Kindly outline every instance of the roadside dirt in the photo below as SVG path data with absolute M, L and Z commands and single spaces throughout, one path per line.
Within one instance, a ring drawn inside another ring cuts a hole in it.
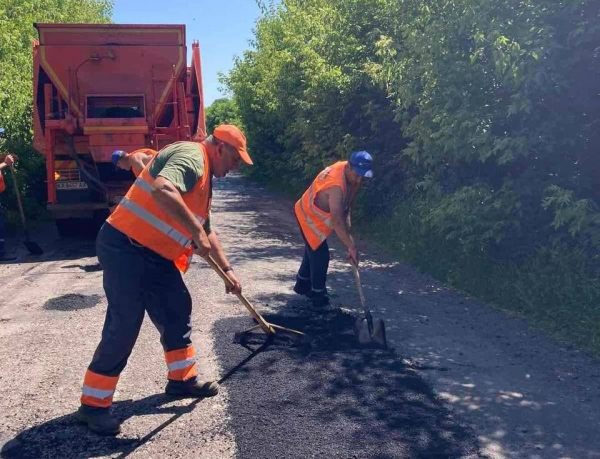
M 59 239 L 51 228 L 34 237 L 47 252 L 38 260 L 19 248 L 19 263 L 0 265 L 0 382 L 5 397 L 0 398 L 0 458 L 183 457 L 220 459 L 305 458 L 550 458 L 600 458 L 599 416 L 600 398 L 600 365 L 584 353 L 568 349 L 529 329 L 527 324 L 460 295 L 361 241 L 362 262 L 361 273 L 367 300 L 385 320 L 392 352 L 359 349 L 352 336 L 352 322 L 359 313 L 358 297 L 340 246 L 334 241 L 329 283 L 334 296 L 332 310 L 314 313 L 291 289 L 303 248 L 292 211 L 292 203 L 236 176 L 218 182 L 214 200 L 214 224 L 249 297 L 273 322 L 310 332 L 310 345 L 294 348 L 278 346 L 244 348 L 232 342 L 233 334 L 253 324 L 235 297 L 225 296 L 222 283 L 203 261 L 195 262 L 185 279 L 194 299 L 193 336 L 203 377 L 223 380 L 221 393 L 215 399 L 174 401 L 163 395 L 166 370 L 156 330 L 147 319 L 115 395 L 115 412 L 123 421 L 123 433 L 116 438 L 99 438 L 74 423 L 71 414 L 76 410 L 83 374 L 99 339 L 106 306 L 93 241 Z

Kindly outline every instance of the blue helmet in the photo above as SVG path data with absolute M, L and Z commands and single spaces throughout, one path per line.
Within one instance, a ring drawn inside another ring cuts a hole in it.
M 373 176 L 372 170 L 373 162 L 372 156 L 366 151 L 357 151 L 352 154 L 349 160 L 350 165 L 355 172 L 361 176 L 369 178 L 372 178 Z
M 117 166 L 117 162 L 122 158 L 123 158 L 128 154 L 124 151 L 120 150 L 117 150 L 112 153 L 111 160 L 114 166 Z

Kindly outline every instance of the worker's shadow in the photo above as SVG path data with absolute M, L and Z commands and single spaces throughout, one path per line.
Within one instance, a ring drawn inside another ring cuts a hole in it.
M 159 431 L 163 429 L 183 415 L 192 411 L 203 399 L 196 399 L 185 404 L 174 404 L 172 399 L 163 394 L 158 394 L 134 401 L 130 400 L 116 402 L 113 406 L 113 413 L 121 422 L 133 417 L 154 414 L 171 414 L 171 417 L 142 438 L 102 437 L 88 431 L 86 427 L 78 424 L 73 414 L 60 417 L 30 428 L 22 432 L 3 446 L 0 452 L 0 457 L 6 459 L 63 457 L 76 458 L 88 458 L 102 456 L 113 456 L 122 453 L 116 457 L 122 458 L 126 457 Z
M 192 412 L 198 404 L 202 403 L 203 399 L 190 399 L 179 402 L 175 399 L 164 394 L 156 394 L 140 400 L 127 400 L 113 403 L 112 411 L 116 418 L 123 422 L 133 417 L 161 414 L 171 414 L 169 418 L 154 428 L 141 438 L 125 438 L 121 435 L 117 437 L 101 437 L 91 432 L 84 426 L 78 424 L 73 413 L 30 428 L 22 432 L 2 446 L 0 450 L 0 459 L 45 458 L 86 458 L 117 455 L 116 459 L 124 459 L 157 434 L 184 415 Z M 251 360 L 269 347 L 270 343 L 266 343 L 254 349 L 217 381 L 222 384 L 240 370 Z

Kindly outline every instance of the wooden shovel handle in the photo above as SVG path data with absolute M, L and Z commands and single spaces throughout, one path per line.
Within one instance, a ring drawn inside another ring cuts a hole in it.
M 27 230 L 25 216 L 20 194 L 18 183 L 15 171 L 13 165 L 11 165 L 10 168 L 14 186 L 21 219 L 23 227 L 25 231 Z
M 261 314 L 256 310 L 243 294 L 237 292 L 236 295 L 248 310 L 252 316 L 256 319 L 261 329 L 266 333 L 270 335 L 274 335 L 275 331 L 271 325 L 265 321 Z M 212 257 L 210 254 L 205 258 L 211 266 L 229 287 L 233 287 L 234 285 L 232 281 Z
M 360 278 L 359 272 L 357 267 L 352 263 L 351 264 L 351 265 L 354 276 L 358 291 L 362 307 L 365 309 L 365 298 L 364 296 Z

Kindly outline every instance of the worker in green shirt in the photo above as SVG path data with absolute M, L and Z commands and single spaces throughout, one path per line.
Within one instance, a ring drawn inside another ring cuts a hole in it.
M 110 408 L 119 377 L 125 366 L 135 343 L 146 311 L 160 333 L 168 371 L 165 392 L 170 395 L 189 397 L 209 397 L 218 394 L 218 382 L 199 380 L 191 334 L 191 318 L 192 300 L 181 274 L 188 267 L 175 264 L 184 255 L 191 251 L 203 257 L 210 254 L 225 272 L 233 287 L 226 286 L 226 292 L 241 293 L 242 287 L 221 246 L 216 233 L 210 226 L 209 219 L 212 196 L 212 177 L 223 178 L 243 162 L 253 164 L 246 150 L 246 137 L 235 125 L 221 125 L 202 143 L 178 142 L 163 148 L 141 172 L 128 192 L 100 230 L 97 241 L 97 255 L 103 270 L 103 283 L 108 305 L 101 341 L 85 374 L 77 419 L 99 434 L 116 435 L 120 430 L 120 422 L 111 415 Z

